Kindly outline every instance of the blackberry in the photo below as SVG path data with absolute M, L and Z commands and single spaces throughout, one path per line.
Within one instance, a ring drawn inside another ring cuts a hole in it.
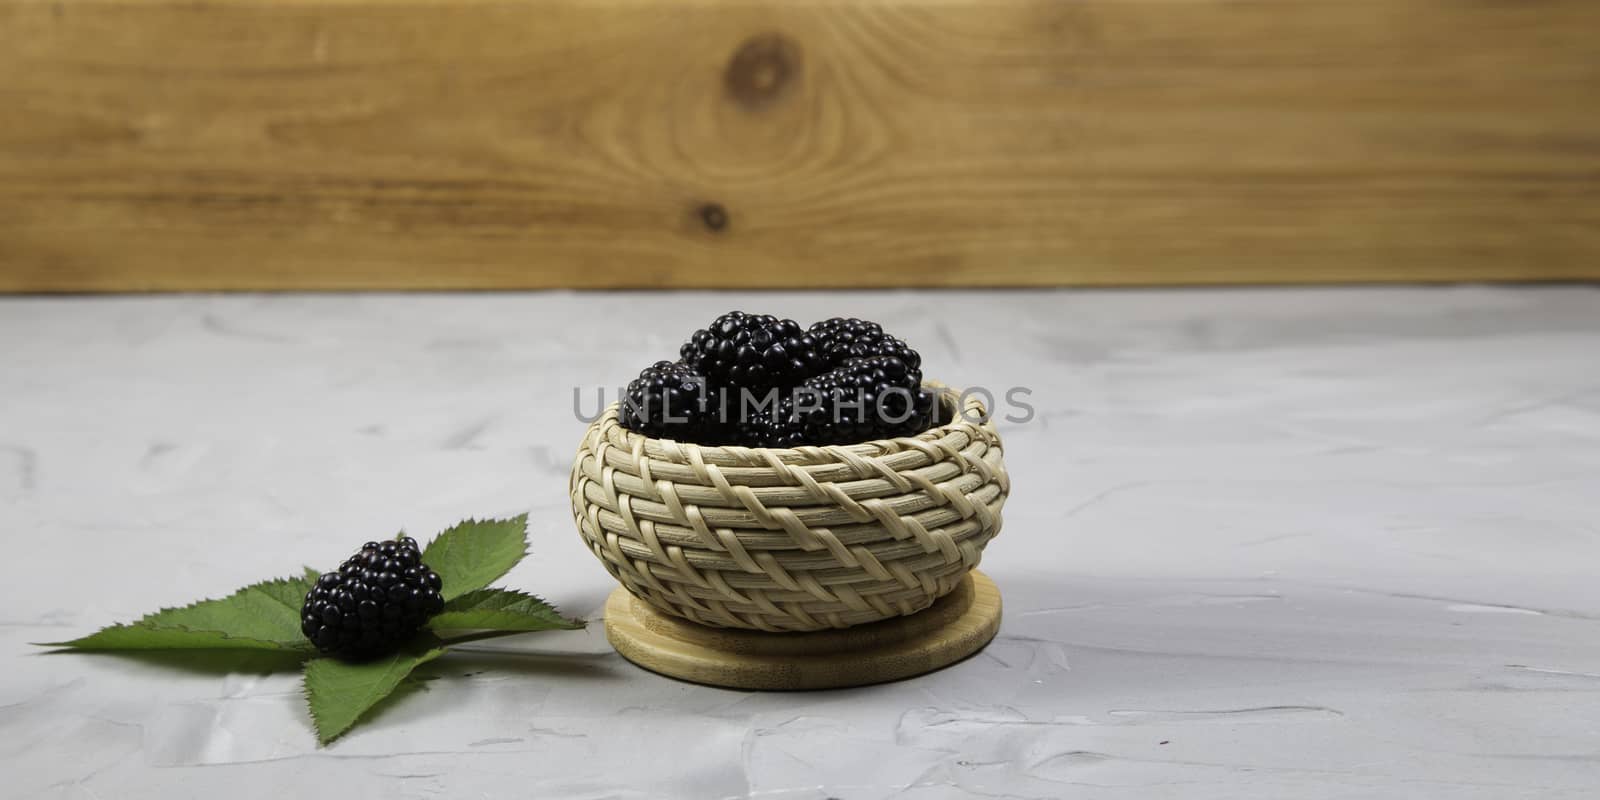
M 649 436 L 670 438 L 694 443 L 709 443 L 716 438 L 719 428 L 716 403 L 709 393 L 705 378 L 681 362 L 659 361 L 640 372 L 638 377 L 628 385 L 619 412 L 619 421 L 623 427 Z
M 817 343 L 817 347 L 830 368 L 842 367 L 851 359 L 881 356 L 889 356 L 899 359 L 917 379 L 920 385 L 922 360 L 919 353 L 901 340 L 886 333 L 878 323 L 860 319 L 835 317 L 812 325 L 807 331 Z
M 813 444 L 849 444 L 875 439 L 914 435 L 930 427 L 933 395 L 921 388 L 919 373 L 897 358 L 886 356 L 849 358 L 841 367 L 805 381 L 806 390 L 812 395 L 802 419 L 803 437 Z
M 680 347 L 680 356 L 687 365 L 706 377 L 714 387 L 745 388 L 756 390 L 794 387 L 803 380 L 823 371 L 826 366 L 813 338 L 793 320 L 733 311 L 718 317 L 709 327 L 698 330 Z
M 731 423 L 727 443 L 751 447 L 778 448 L 792 448 L 806 444 L 802 422 L 796 415 L 794 397 L 788 396 L 780 399 L 776 405 L 748 412 L 748 418 Z
M 357 661 L 392 652 L 416 633 L 428 619 L 442 611 L 441 578 L 422 562 L 416 541 L 406 536 L 393 541 L 367 543 L 335 572 L 322 573 L 306 596 L 301 611 L 302 633 L 322 652 Z

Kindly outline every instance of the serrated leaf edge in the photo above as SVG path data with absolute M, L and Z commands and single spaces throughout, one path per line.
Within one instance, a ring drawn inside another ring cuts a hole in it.
M 90 634 L 74 640 L 58 642 L 41 642 L 29 643 L 34 646 L 64 648 L 87 652 L 120 652 L 198 650 L 227 650 L 233 648 L 213 647 L 184 648 L 180 647 L 140 648 L 118 647 L 102 647 L 82 642 L 107 631 L 137 628 L 152 631 L 176 631 L 187 633 L 215 635 L 223 639 L 265 645 L 259 649 L 286 652 L 313 652 L 310 642 L 293 643 L 233 635 L 225 631 L 197 628 L 186 625 L 158 625 L 143 619 L 128 623 L 119 623 L 103 627 Z
M 187 609 L 204 603 L 224 601 L 243 592 L 256 587 L 278 584 L 314 583 L 317 576 L 310 576 L 311 568 L 306 567 L 308 578 L 273 578 L 249 583 L 221 597 L 205 597 L 183 605 L 161 607 L 153 612 L 148 612 L 132 622 L 107 625 L 77 639 L 61 642 L 29 643 L 35 646 L 68 648 L 90 652 L 131 651 L 135 648 L 104 648 L 77 644 L 105 631 L 138 628 L 156 631 L 181 631 L 187 633 L 199 633 L 214 634 L 228 640 L 256 642 L 278 647 L 261 649 L 278 649 L 289 651 L 311 649 L 310 643 L 302 641 L 296 643 L 233 635 L 225 631 L 197 628 L 180 624 L 159 624 L 153 620 L 161 614 Z M 151 650 L 222 649 L 227 648 L 150 648 Z M 301 609 L 279 602 L 298 616 Z M 269 595 L 268 599 L 277 600 Z
M 301 693 L 306 705 L 307 711 L 312 720 L 314 732 L 318 740 L 319 747 L 326 746 L 351 730 L 402 683 L 411 679 L 411 675 L 418 667 L 435 660 L 449 652 L 448 644 L 438 643 L 419 654 L 418 659 L 405 674 L 397 680 L 395 686 L 382 696 L 375 699 L 351 719 L 349 723 L 337 731 L 325 732 L 322 721 L 311 699 L 308 670 L 311 664 L 321 658 L 308 659 L 302 668 Z
M 224 601 L 233 596 L 256 587 L 281 584 L 312 583 L 315 579 L 295 578 L 272 578 L 246 584 L 220 597 L 206 597 L 182 605 L 161 607 L 157 611 L 144 614 L 135 623 L 146 623 L 159 614 L 186 609 L 203 603 Z M 300 610 L 287 604 L 279 603 L 290 608 L 298 615 Z M 121 625 L 130 625 L 134 623 L 125 623 Z M 276 598 L 268 598 L 276 601 Z
M 444 609 L 439 616 L 451 613 L 466 613 L 477 609 L 490 598 L 511 595 L 520 600 L 525 599 L 532 600 L 546 606 L 561 620 L 568 623 L 569 627 L 557 629 L 572 630 L 579 630 L 587 628 L 587 620 L 570 617 L 564 613 L 554 604 L 537 595 L 519 590 L 492 587 L 470 591 L 447 602 Z M 463 599 L 479 593 L 487 595 L 474 605 L 460 607 L 452 607 Z M 469 628 L 460 628 L 446 627 L 445 630 L 469 630 Z M 495 630 L 493 629 L 472 629 L 476 630 Z
M 447 532 L 470 525 L 482 524 L 517 523 L 521 534 L 522 548 L 515 561 L 499 576 L 491 580 L 497 580 L 513 569 L 532 552 L 529 544 L 528 524 L 530 515 L 527 511 L 511 517 L 479 519 L 475 517 L 469 517 L 446 527 L 420 546 L 424 564 L 427 564 L 427 551 Z M 450 599 L 453 600 L 475 591 L 481 591 L 491 588 L 486 586 L 468 590 Z M 430 568 L 437 570 L 437 565 L 429 564 Z M 403 530 L 400 535 L 404 535 Z

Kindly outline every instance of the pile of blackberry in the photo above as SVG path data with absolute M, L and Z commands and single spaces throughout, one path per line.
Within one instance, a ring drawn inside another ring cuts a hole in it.
M 709 445 L 768 447 L 839 444 L 915 435 L 936 424 L 934 396 L 922 387 L 921 355 L 902 340 L 886 333 L 878 323 L 854 318 L 832 318 L 804 328 L 793 320 L 735 311 L 722 315 L 695 333 L 680 347 L 678 362 L 660 361 L 642 371 L 628 387 L 621 401 L 620 422 L 626 428 L 651 436 Z
M 412 637 L 428 620 L 442 611 L 441 578 L 423 562 L 416 541 L 406 536 L 394 541 L 366 543 L 360 551 L 345 561 L 336 572 L 322 573 L 306 596 L 301 609 L 302 632 L 320 651 L 349 660 L 361 660 L 388 653 Z

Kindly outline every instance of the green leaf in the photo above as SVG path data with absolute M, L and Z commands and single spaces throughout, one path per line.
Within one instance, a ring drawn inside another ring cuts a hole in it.
M 311 583 L 315 583 L 320 577 L 321 573 L 308 565 L 302 569 L 304 569 L 305 580 Z
M 526 514 L 511 519 L 478 521 L 468 520 L 444 531 L 428 544 L 421 559 L 442 578 L 442 597 L 447 601 L 475 590 L 484 588 L 514 567 L 526 553 L 525 531 L 527 518 Z
M 204 649 L 309 650 L 309 647 L 292 646 L 285 643 L 235 636 L 222 632 L 189 628 L 184 626 L 161 626 L 140 621 L 106 627 L 95 633 L 72 641 L 41 643 L 41 646 L 64 647 L 90 651 Z
M 554 608 L 536 596 L 498 588 L 470 592 L 447 603 L 443 612 L 432 619 L 429 624 L 435 630 L 464 629 L 488 629 L 508 631 L 570 630 L 584 628 L 584 622 L 565 618 Z
M 305 577 L 269 581 L 248 586 L 225 598 L 205 600 L 184 607 L 164 609 L 130 624 L 114 625 L 82 638 L 47 645 L 90 650 L 214 649 L 262 649 L 310 651 L 311 646 L 301 633 L 299 611 L 305 595 L 313 582 Z
M 377 703 L 387 696 L 418 666 L 441 656 L 447 651 L 434 640 L 420 642 L 415 646 L 394 654 L 367 662 L 350 663 L 331 658 L 313 658 L 305 664 L 303 686 L 309 709 L 321 744 L 327 744 L 348 730 Z

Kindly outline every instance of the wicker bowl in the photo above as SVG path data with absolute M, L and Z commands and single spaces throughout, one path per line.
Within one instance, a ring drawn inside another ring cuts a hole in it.
M 999 436 L 977 399 L 967 398 L 962 414 L 954 414 L 953 394 L 944 389 L 942 401 L 951 422 L 913 437 L 849 445 L 782 449 L 702 446 L 648 437 L 622 428 L 614 403 L 588 429 L 571 473 L 571 499 L 578 530 L 595 555 L 627 590 L 656 609 L 707 626 L 774 631 L 809 631 L 854 626 L 918 612 L 958 586 L 1001 526 L 1001 509 L 1010 489 Z

